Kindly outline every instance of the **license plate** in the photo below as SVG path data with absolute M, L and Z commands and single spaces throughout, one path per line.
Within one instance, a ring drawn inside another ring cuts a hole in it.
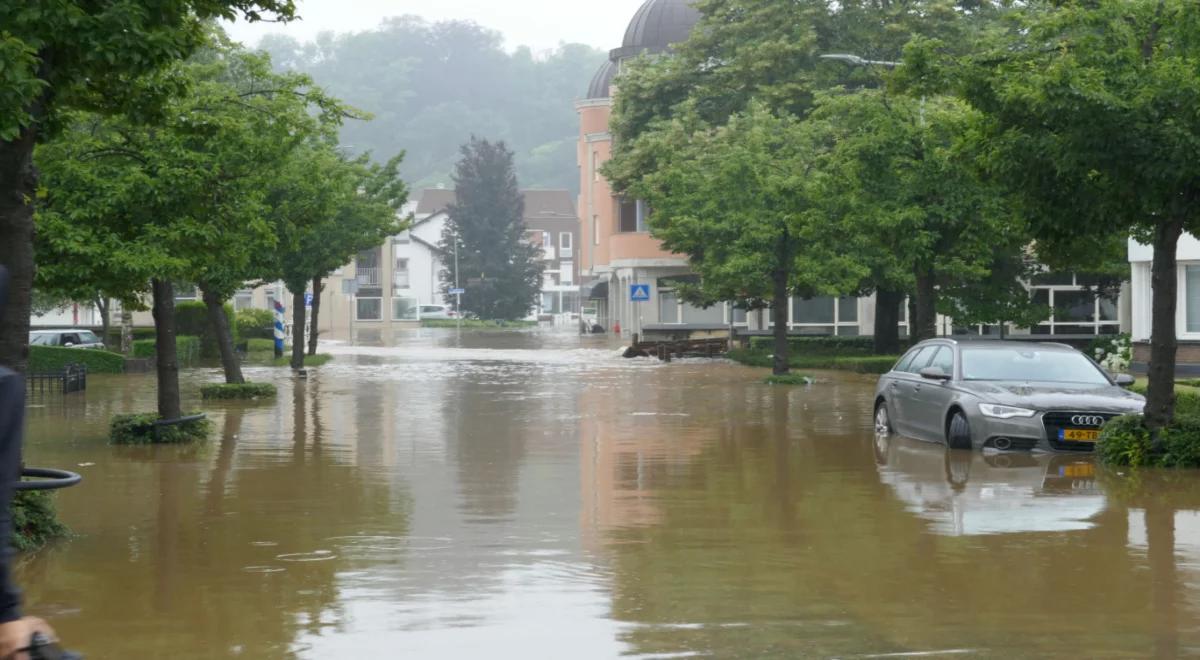
M 1059 473 L 1061 477 L 1074 478 L 1091 478 L 1095 476 L 1095 466 L 1090 463 L 1082 463 L 1063 466 L 1060 466 Z
M 1061 429 L 1059 432 L 1059 440 L 1065 441 L 1082 442 L 1095 442 L 1099 440 L 1100 434 L 1100 430 L 1074 429 Z

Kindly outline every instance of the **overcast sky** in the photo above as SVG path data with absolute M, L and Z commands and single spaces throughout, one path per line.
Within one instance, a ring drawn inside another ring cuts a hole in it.
M 504 34 L 508 50 L 524 44 L 538 51 L 551 49 L 563 42 L 580 42 L 608 50 L 619 46 L 626 26 L 643 0 L 298 0 L 298 12 L 302 19 L 285 26 L 265 23 L 249 24 L 242 22 L 226 26 L 233 37 L 249 46 L 254 46 L 265 33 L 281 32 L 303 41 L 310 40 L 321 31 L 346 32 L 373 29 L 386 17 L 413 14 L 432 20 L 466 19 Z

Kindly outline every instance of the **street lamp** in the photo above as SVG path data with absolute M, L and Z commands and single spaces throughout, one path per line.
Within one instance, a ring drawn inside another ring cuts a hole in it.
M 821 54 L 819 59 L 824 59 L 844 62 L 856 66 L 881 66 L 889 68 L 895 68 L 903 65 L 903 62 L 893 61 L 870 60 L 854 54 L 839 53 Z

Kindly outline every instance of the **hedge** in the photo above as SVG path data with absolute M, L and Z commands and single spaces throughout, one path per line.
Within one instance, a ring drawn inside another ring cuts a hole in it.
M 1104 428 L 1097 446 L 1097 455 L 1101 462 L 1115 466 L 1196 468 L 1200 467 L 1200 416 L 1193 414 L 1177 414 L 1171 424 L 1160 431 L 1162 443 L 1161 451 L 1154 451 L 1151 432 L 1144 426 L 1144 418 L 1140 415 L 1129 415 L 1110 420 Z
M 155 413 L 117 415 L 112 419 L 110 427 L 110 441 L 114 444 L 174 444 L 187 443 L 207 439 L 213 425 L 210 420 L 204 419 L 163 427 L 155 434 L 154 423 L 161 418 Z M 197 413 L 184 413 L 186 417 Z
M 185 301 L 176 304 L 176 328 L 178 336 L 191 336 L 199 338 L 199 356 L 203 358 L 216 358 L 220 357 L 218 342 L 208 318 L 207 306 L 202 302 Z M 231 304 L 224 305 L 226 315 L 229 321 L 233 342 L 236 346 L 239 340 L 237 317 Z
M 186 365 L 194 363 L 200 355 L 200 342 L 198 337 L 179 335 L 176 338 L 176 345 L 180 364 Z M 146 339 L 133 342 L 133 358 L 154 359 L 156 355 L 156 339 Z
M 214 383 L 202 386 L 201 393 L 203 399 L 212 399 L 225 400 L 271 398 L 276 396 L 277 392 L 275 385 L 268 383 L 254 383 L 248 382 L 240 384 Z
M 40 346 L 30 346 L 28 369 L 30 373 L 52 373 L 60 371 L 68 364 L 85 364 L 90 373 L 124 373 L 125 358 L 120 354 L 104 350 Z
M 813 355 L 871 355 L 874 350 L 874 339 L 869 336 L 803 336 L 787 338 L 790 351 Z M 750 337 L 750 349 L 757 351 L 772 351 L 774 347 L 774 337 Z
M 133 327 L 132 332 L 133 340 L 150 339 L 154 339 L 156 335 L 156 331 L 154 327 Z M 110 326 L 107 344 L 110 346 L 119 346 L 121 341 L 121 325 Z
M 17 552 L 27 552 L 39 549 L 50 541 L 67 535 L 70 531 L 58 519 L 52 491 L 16 491 L 11 506 L 13 532 L 11 541 Z
M 274 340 L 274 315 L 272 311 L 261 309 L 246 309 L 237 313 L 235 324 L 240 338 L 250 340 L 259 339 Z
M 788 367 L 807 370 L 817 369 L 850 371 L 858 373 L 879 374 L 888 372 L 897 361 L 900 356 L 884 356 L 790 355 Z M 727 356 L 733 360 L 751 366 L 768 368 L 773 366 L 773 358 L 769 352 L 739 349 L 729 352 Z
M 814 383 L 812 378 L 805 375 L 794 373 L 790 373 L 782 375 L 772 375 L 767 377 L 764 382 L 771 385 L 810 385 Z

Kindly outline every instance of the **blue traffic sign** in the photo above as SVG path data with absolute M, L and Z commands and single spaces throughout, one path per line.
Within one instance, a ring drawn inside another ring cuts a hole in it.
M 630 287 L 630 299 L 634 302 L 642 302 L 650 300 L 650 284 L 632 284 Z
M 313 301 L 313 294 L 310 292 L 306 292 L 304 295 L 304 303 L 305 307 L 312 307 Z

